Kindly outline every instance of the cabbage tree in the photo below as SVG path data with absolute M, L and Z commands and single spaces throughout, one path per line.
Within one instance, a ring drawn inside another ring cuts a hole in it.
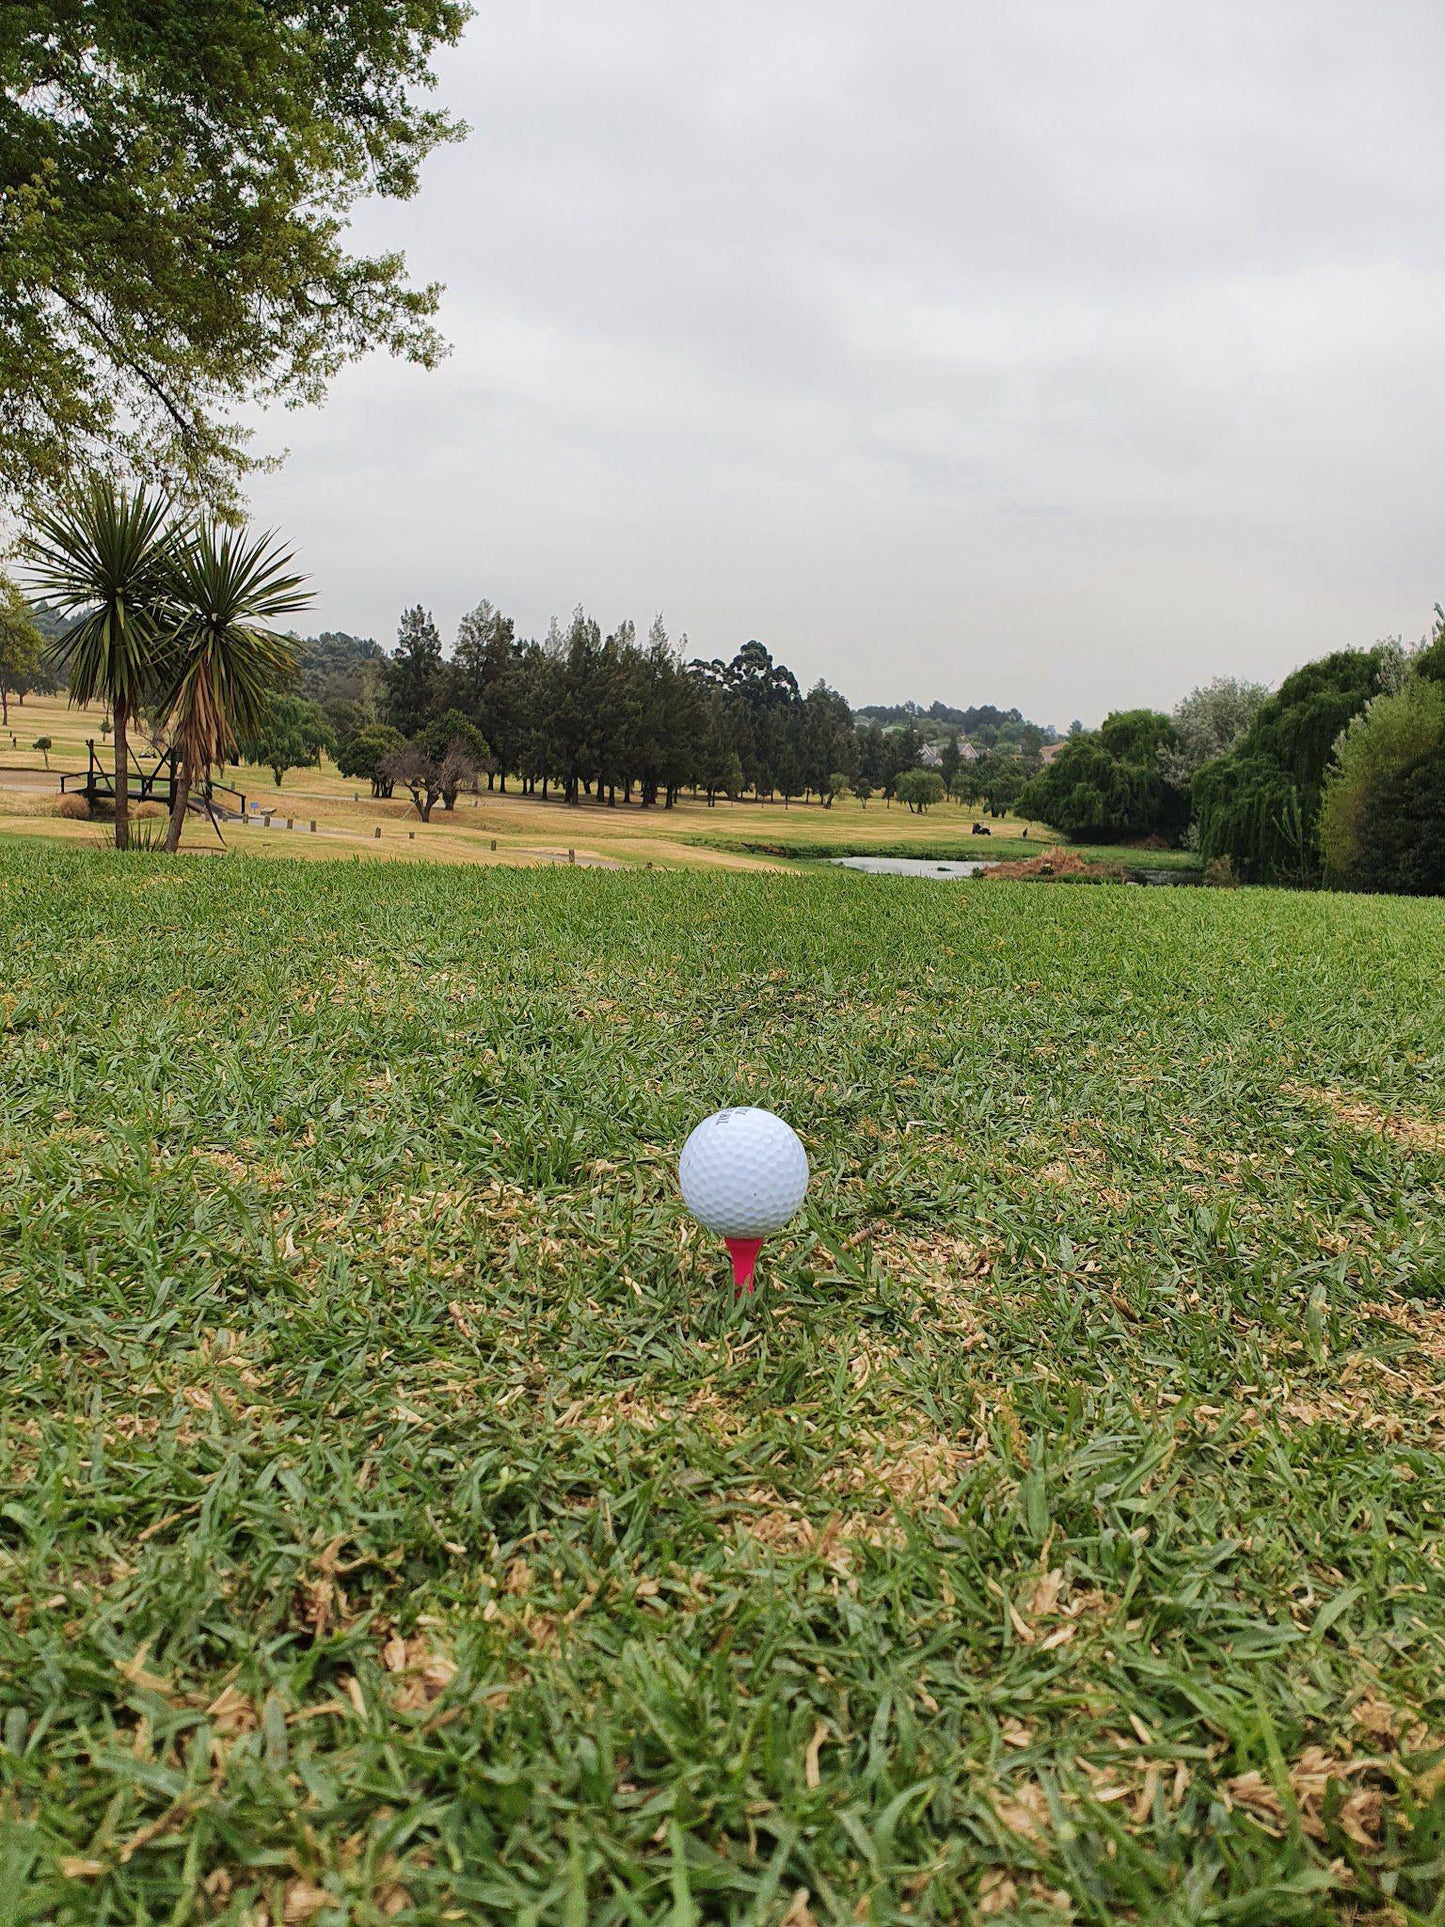
M 98 700 L 108 707 L 114 719 L 115 847 L 124 850 L 129 844 L 129 719 L 154 695 L 165 636 L 173 622 L 173 553 L 167 526 L 168 502 L 140 486 L 128 495 L 107 479 L 96 476 L 53 509 L 37 511 L 22 549 L 34 587 L 69 623 L 46 653 L 67 674 L 71 704 L 82 705 Z
M 178 617 L 168 679 L 160 701 L 181 759 L 166 842 L 167 851 L 177 851 L 191 791 L 215 766 L 231 759 L 239 737 L 255 732 L 265 719 L 272 698 L 295 671 L 294 650 L 269 624 L 304 609 L 312 600 L 303 576 L 294 572 L 292 553 L 281 548 L 271 532 L 255 536 L 207 520 L 176 550 L 173 566 Z

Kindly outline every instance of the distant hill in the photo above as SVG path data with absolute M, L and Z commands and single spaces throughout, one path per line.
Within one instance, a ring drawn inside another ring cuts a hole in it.
M 384 651 L 376 639 L 354 636 L 344 632 L 325 632 L 315 637 L 292 638 L 297 650 L 299 669 L 297 693 L 308 701 L 323 702 L 356 697 L 368 666 L 384 659 Z
M 30 601 L 29 606 L 31 616 L 38 631 L 48 641 L 58 638 L 67 626 L 64 618 L 47 603 Z

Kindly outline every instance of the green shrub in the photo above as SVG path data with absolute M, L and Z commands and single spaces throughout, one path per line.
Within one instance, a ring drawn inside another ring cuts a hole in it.
M 1319 829 L 1321 847 L 1329 879 L 1356 888 L 1428 895 L 1445 890 L 1445 684 L 1418 673 L 1398 693 L 1379 696 L 1345 731 L 1323 793 Z

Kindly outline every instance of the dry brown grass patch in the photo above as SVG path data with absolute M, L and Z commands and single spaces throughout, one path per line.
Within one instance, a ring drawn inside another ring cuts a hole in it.
M 1356 1096 L 1328 1087 L 1315 1087 L 1288 1083 L 1282 1087 L 1288 1094 L 1302 1098 L 1326 1109 L 1341 1122 L 1360 1130 L 1380 1135 L 1411 1147 L 1438 1151 L 1445 1150 L 1445 1120 L 1415 1117 L 1398 1111 L 1387 1111 L 1362 1096 Z
M 844 1497 L 871 1493 L 889 1508 L 899 1506 L 922 1510 L 943 1505 L 966 1470 L 988 1455 L 988 1440 L 983 1436 L 960 1442 L 935 1433 L 876 1432 L 863 1434 L 849 1463 L 835 1468 L 826 1481 L 827 1490 Z

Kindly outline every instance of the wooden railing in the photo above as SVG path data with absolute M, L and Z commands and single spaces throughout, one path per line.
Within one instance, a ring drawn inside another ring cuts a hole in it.
M 176 793 L 178 754 L 175 750 L 160 751 L 150 769 L 129 748 L 125 783 L 126 797 L 133 802 L 154 801 L 172 805 Z M 88 769 L 60 774 L 60 793 L 83 793 L 90 802 L 116 799 L 115 771 L 97 754 L 94 740 L 87 741 Z M 247 796 L 229 785 L 209 782 L 198 789 L 191 806 L 199 811 L 223 796 L 231 800 L 220 805 L 244 818 L 247 812 Z

